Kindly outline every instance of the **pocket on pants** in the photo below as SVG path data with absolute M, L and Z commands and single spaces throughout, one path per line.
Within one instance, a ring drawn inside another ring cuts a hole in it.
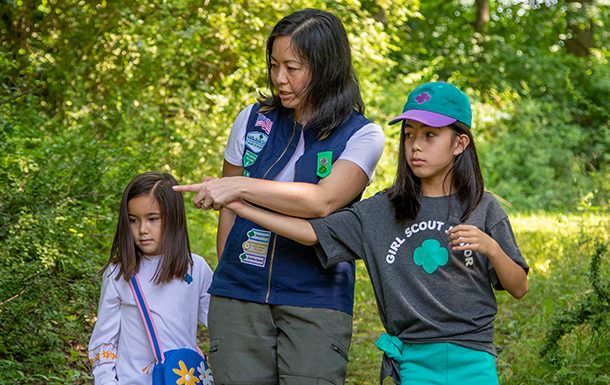
M 345 360 L 346 364 L 349 362 L 348 350 L 341 344 L 337 341 L 333 340 L 330 345 L 331 349 L 337 353 Z
M 229 338 L 219 338 L 211 340 L 209 354 L 209 364 L 216 385 L 277 385 L 277 370 L 275 366 L 275 354 L 264 355 L 253 353 L 243 346 L 235 343 Z
M 318 380 L 316 384 L 323 385 L 341 385 L 344 383 L 346 375 L 346 371 L 349 360 L 348 349 L 342 342 L 332 337 L 328 337 L 326 346 L 319 352 L 312 352 L 312 354 L 319 355 L 320 369 Z
M 222 339 L 218 338 L 210 341 L 210 346 L 208 355 L 210 366 L 212 369 L 213 372 L 214 370 L 214 362 L 219 352 L 219 351 L 221 340 Z

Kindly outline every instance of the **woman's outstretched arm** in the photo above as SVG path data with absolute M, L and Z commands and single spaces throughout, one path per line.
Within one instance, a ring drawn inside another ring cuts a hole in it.
M 303 218 L 311 218 L 324 217 L 349 203 L 363 191 L 368 182 L 368 176 L 359 166 L 349 160 L 339 160 L 333 164 L 331 174 L 316 184 L 311 183 L 274 181 L 240 176 L 228 177 L 210 180 L 197 184 L 175 186 L 173 190 L 198 192 L 193 201 L 197 207 L 208 209 L 212 208 L 219 210 L 233 200 L 241 199 L 280 213 Z

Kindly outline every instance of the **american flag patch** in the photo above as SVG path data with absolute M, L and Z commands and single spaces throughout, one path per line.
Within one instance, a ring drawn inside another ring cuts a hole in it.
M 270 134 L 271 129 L 273 122 L 269 119 L 263 115 L 259 113 L 255 125 L 256 127 L 260 127 L 266 134 Z

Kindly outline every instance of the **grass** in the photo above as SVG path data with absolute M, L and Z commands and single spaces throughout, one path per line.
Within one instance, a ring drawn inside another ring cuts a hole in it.
M 519 246 L 531 269 L 529 275 L 529 292 L 522 300 L 516 300 L 504 292 L 496 292 L 499 310 L 495 325 L 495 344 L 499 354 L 496 361 L 501 385 L 518 384 L 610 384 L 610 316 L 607 312 L 594 319 L 597 324 L 581 323 L 559 340 L 558 360 L 553 364 L 548 357 L 542 357 L 541 352 L 546 337 L 559 317 L 564 316 L 577 307 L 578 303 L 594 291 L 588 280 L 591 257 L 598 241 L 609 245 L 610 216 L 588 213 L 581 215 L 541 214 L 531 215 L 512 215 L 511 220 Z M 358 261 L 354 319 L 354 330 L 346 385 L 378 384 L 381 355 L 373 344 L 383 329 L 378 317 L 372 288 L 363 264 Z M 599 275 L 608 287 L 609 268 L 608 251 L 603 255 Z M 384 384 L 393 383 L 387 378 Z

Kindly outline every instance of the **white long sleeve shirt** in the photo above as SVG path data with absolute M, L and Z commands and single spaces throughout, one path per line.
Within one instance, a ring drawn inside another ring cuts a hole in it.
M 92 363 L 95 385 L 117 384 L 124 385 L 133 385 L 151 384 L 152 380 L 151 374 L 154 361 L 152 349 L 134 297 L 127 281 L 122 278 L 115 280 L 119 269 L 113 264 L 104 271 L 97 320 L 89 344 L 89 358 Z M 212 280 L 212 270 L 202 257 L 193 254 L 193 265 L 188 278 L 158 285 L 153 282 L 154 273 L 162 256 L 150 257 L 142 260 L 137 276 L 153 319 L 161 346 L 164 351 L 185 347 L 195 349 L 198 321 L 207 326 L 207 318 L 210 296 L 207 292 Z

